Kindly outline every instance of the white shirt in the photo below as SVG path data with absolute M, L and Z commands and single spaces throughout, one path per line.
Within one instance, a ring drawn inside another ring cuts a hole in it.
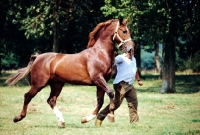
M 135 79 L 137 69 L 136 64 L 136 60 L 134 56 L 132 56 L 132 60 L 126 57 L 126 54 L 122 54 L 117 56 L 116 55 L 114 65 L 118 66 L 117 67 L 117 74 L 114 80 L 113 84 L 116 84 L 122 81 L 124 81 L 130 84 L 132 84 Z

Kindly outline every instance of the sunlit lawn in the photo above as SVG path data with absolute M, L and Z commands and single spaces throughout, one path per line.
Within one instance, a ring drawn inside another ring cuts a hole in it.
M 177 93 L 173 94 L 160 94 L 161 81 L 157 75 L 145 75 L 145 81 L 143 78 L 144 86 L 139 86 L 135 83 L 134 85 L 138 92 L 139 107 L 138 110 L 140 117 L 140 123 L 133 125 L 129 124 L 129 116 L 127 104 L 125 100 L 119 109 L 115 113 L 115 123 L 110 123 L 106 118 L 103 122 L 102 126 L 98 128 L 94 126 L 95 120 L 85 124 L 81 124 L 81 118 L 89 114 L 91 114 L 96 104 L 96 92 L 95 87 L 89 86 L 79 86 L 65 85 L 61 94 L 58 99 L 57 104 L 63 114 L 67 126 L 63 129 L 57 128 L 57 118 L 49 106 L 46 102 L 50 91 L 49 87 L 47 87 L 37 94 L 33 99 L 29 105 L 27 116 L 21 121 L 17 123 L 13 123 L 13 117 L 19 114 L 22 108 L 24 94 L 29 90 L 29 86 L 23 85 L 27 82 L 23 80 L 19 82 L 16 86 L 10 87 L 5 86 L 4 82 L 7 74 L 3 74 L 5 75 L 0 77 L 0 98 L 1 96 L 0 105 L 0 134 L 5 135 L 33 135 L 84 135 L 165 135 L 200 134 L 200 80 L 200 75 L 182 75 L 176 76 L 176 89 Z M 104 106 L 108 104 L 109 100 L 106 94 Z M 112 79 L 109 83 L 110 87 L 112 87 Z

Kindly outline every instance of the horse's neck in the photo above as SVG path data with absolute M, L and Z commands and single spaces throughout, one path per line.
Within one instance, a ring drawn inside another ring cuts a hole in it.
M 110 40 L 112 39 L 107 38 L 105 39 L 99 38 L 96 42 L 94 46 L 95 47 L 100 49 L 101 48 L 108 52 L 113 52 L 114 50 L 114 43 Z
M 101 30 L 98 35 L 97 37 L 98 37 L 93 47 L 97 49 L 98 50 L 105 50 L 105 53 L 106 51 L 108 55 L 112 60 L 112 58 L 114 54 L 114 42 L 112 41 L 112 37 L 114 33 L 115 27 L 110 25 L 111 26 L 109 26 L 105 29 L 101 29 Z
M 107 38 L 107 40 L 98 39 L 93 47 L 94 51 L 97 51 L 94 53 L 99 54 L 97 53 L 105 54 L 103 55 L 107 58 L 105 59 L 104 60 L 111 63 L 111 67 L 113 65 L 114 61 L 114 44 L 110 39 L 110 42 Z

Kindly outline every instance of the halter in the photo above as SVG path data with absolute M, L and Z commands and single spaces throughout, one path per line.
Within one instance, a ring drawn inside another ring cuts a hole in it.
M 129 38 L 125 40 L 124 40 L 119 36 L 118 31 L 119 25 L 119 21 L 118 21 L 115 32 L 113 38 L 113 42 L 116 36 L 117 36 L 121 42 L 122 43 L 118 44 L 118 48 L 119 47 L 127 42 L 132 40 L 133 39 Z

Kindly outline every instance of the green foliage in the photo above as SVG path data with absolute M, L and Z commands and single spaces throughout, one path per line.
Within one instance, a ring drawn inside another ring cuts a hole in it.
M 150 69 L 148 70 L 154 69 L 154 61 L 155 51 L 149 52 L 148 53 L 145 49 L 141 49 L 141 68 L 144 69 L 148 69 L 146 70 Z M 159 54 L 159 59 L 160 63 L 162 63 L 161 60 L 162 62 L 161 54 Z
M 200 70 L 200 51 L 199 51 L 195 53 L 193 58 L 190 58 L 185 61 L 184 64 L 186 68 L 187 69 L 191 69 L 195 72 L 199 72 Z
M 4 11 L 0 13 L 0 32 L 0 53 L 4 54 L 11 53 L 15 54 L 20 58 L 15 62 L 19 62 L 19 66 L 25 66 L 28 61 L 30 56 L 36 52 L 43 53 L 52 51 L 53 35 L 53 21 L 55 17 L 59 28 L 58 33 L 59 43 L 59 48 L 58 52 L 67 53 L 75 53 L 85 49 L 88 41 L 88 36 L 95 26 L 99 23 L 106 20 L 99 8 L 103 5 L 103 0 L 89 1 L 72 1 L 64 0 L 60 1 L 54 0 L 48 0 L 42 1 L 34 0 L 30 1 L 22 0 L 17 2 L 12 0 L 4 0 L 0 2 L 0 8 Z M 57 13 L 54 17 L 53 13 L 54 7 L 55 2 L 60 2 L 58 8 Z
M 5 52 L 6 47 L 6 43 L 5 39 L 1 39 L 3 40 L 0 40 L 0 56 L 3 56 Z
M 7 53 L 9 54 L 5 54 L 7 55 L 2 58 L 2 64 L 1 62 L 2 66 L 2 69 L 16 69 L 17 68 L 19 63 L 18 64 L 19 59 L 17 55 L 13 53 Z
M 153 69 L 154 67 L 154 53 L 151 53 L 144 51 L 142 48 L 141 53 L 141 68 L 144 69 Z
M 187 69 L 187 66 L 185 64 L 185 60 L 180 58 L 179 58 L 177 60 L 176 58 L 176 63 L 175 67 L 176 65 L 176 70 L 178 70 L 183 71 Z M 186 64 L 187 64 L 187 63 L 186 62 Z
M 191 69 L 195 72 L 200 72 L 200 50 L 195 53 L 193 58 L 192 61 Z
M 116 1 L 110 0 L 105 0 L 105 4 L 102 8 L 101 6 L 101 10 L 102 10 L 104 15 L 106 16 L 110 16 L 114 18 L 118 18 L 121 17 L 125 18 L 129 18 L 130 14 L 128 13 L 133 10 L 131 10 L 132 8 L 132 2 L 129 0 L 114 0 Z
M 152 48 L 154 41 L 165 44 L 166 37 L 168 37 L 169 32 L 172 32 L 175 42 L 179 37 L 186 36 L 192 37 L 191 40 L 198 39 L 197 36 L 199 36 L 199 31 L 198 26 L 200 26 L 198 14 L 200 13 L 199 7 L 197 6 L 198 2 L 185 0 L 183 1 L 163 1 L 155 0 L 151 1 L 147 0 L 142 1 L 120 0 L 105 0 L 105 5 L 101 9 L 105 16 L 118 17 L 116 18 L 123 17 L 128 18 L 130 23 L 130 27 L 132 34 L 133 38 L 139 45 L 150 46 L 147 48 Z
M 154 49 L 154 42 L 161 42 L 163 39 L 163 30 L 164 32 L 167 16 L 166 11 L 162 6 L 163 3 L 159 1 L 152 1 L 146 0 L 141 2 L 141 1 L 121 0 L 105 0 L 105 4 L 101 9 L 103 12 L 105 16 L 109 16 L 117 18 L 121 17 L 130 19 L 129 20 L 129 27 L 131 31 L 133 39 L 136 43 L 137 47 L 141 46 L 145 46 L 148 50 L 149 51 L 153 51 Z
M 183 71 L 189 69 L 190 69 L 194 72 L 199 72 L 200 70 L 200 51 L 197 51 L 191 59 L 190 57 L 188 58 L 183 59 L 179 58 L 176 60 L 176 68 L 181 71 Z
M 87 16 L 91 16 L 91 20 L 93 20 L 92 16 L 89 14 L 97 12 L 98 8 L 93 9 L 93 2 L 77 1 L 78 2 L 70 1 L 66 1 L 50 0 L 42 1 L 34 0 L 32 1 L 20 1 L 19 3 L 15 3 L 13 8 L 8 9 L 8 14 L 9 18 L 13 18 L 12 23 L 18 25 L 20 30 L 24 32 L 25 37 L 29 40 L 35 40 L 36 44 L 40 44 L 44 48 L 49 48 L 47 43 L 51 40 L 51 46 L 53 39 L 52 39 L 54 31 L 55 25 L 56 25 L 57 32 L 59 40 L 59 52 L 65 52 L 64 50 L 75 49 L 71 53 L 77 49 L 80 45 L 85 47 L 89 36 L 82 36 L 84 35 L 88 35 L 89 31 L 88 26 L 92 24 L 88 22 L 89 18 L 88 20 Z M 79 44 L 74 42 L 78 40 L 73 38 L 75 37 L 79 39 Z M 65 44 L 67 43 L 73 44 L 71 46 Z M 74 26 L 70 24 L 76 23 L 77 24 Z M 35 49 L 41 51 L 39 47 Z M 97 20 L 101 17 L 99 15 L 96 20 Z M 82 50 L 83 47 L 79 48 Z M 95 16 L 99 14 L 94 14 Z M 44 49 L 50 51 L 52 50 Z M 76 33 L 73 32 L 76 30 Z M 79 37 L 83 37 L 82 39 Z M 82 43 L 84 40 L 84 44 Z M 47 44 L 43 44 L 43 42 Z M 84 31 L 84 33 L 81 32 Z M 73 40 L 71 41 L 68 40 Z
M 48 36 L 52 34 L 53 19 L 52 18 L 52 7 L 54 3 L 54 2 L 50 0 L 44 1 L 39 1 L 35 0 L 33 1 L 27 2 L 23 1 L 14 4 L 14 10 L 12 7 L 8 12 L 8 14 L 13 17 L 13 23 L 16 24 L 20 25 L 20 30 L 24 30 L 25 31 L 25 35 L 27 39 L 32 38 L 39 38 L 43 36 L 47 38 Z

